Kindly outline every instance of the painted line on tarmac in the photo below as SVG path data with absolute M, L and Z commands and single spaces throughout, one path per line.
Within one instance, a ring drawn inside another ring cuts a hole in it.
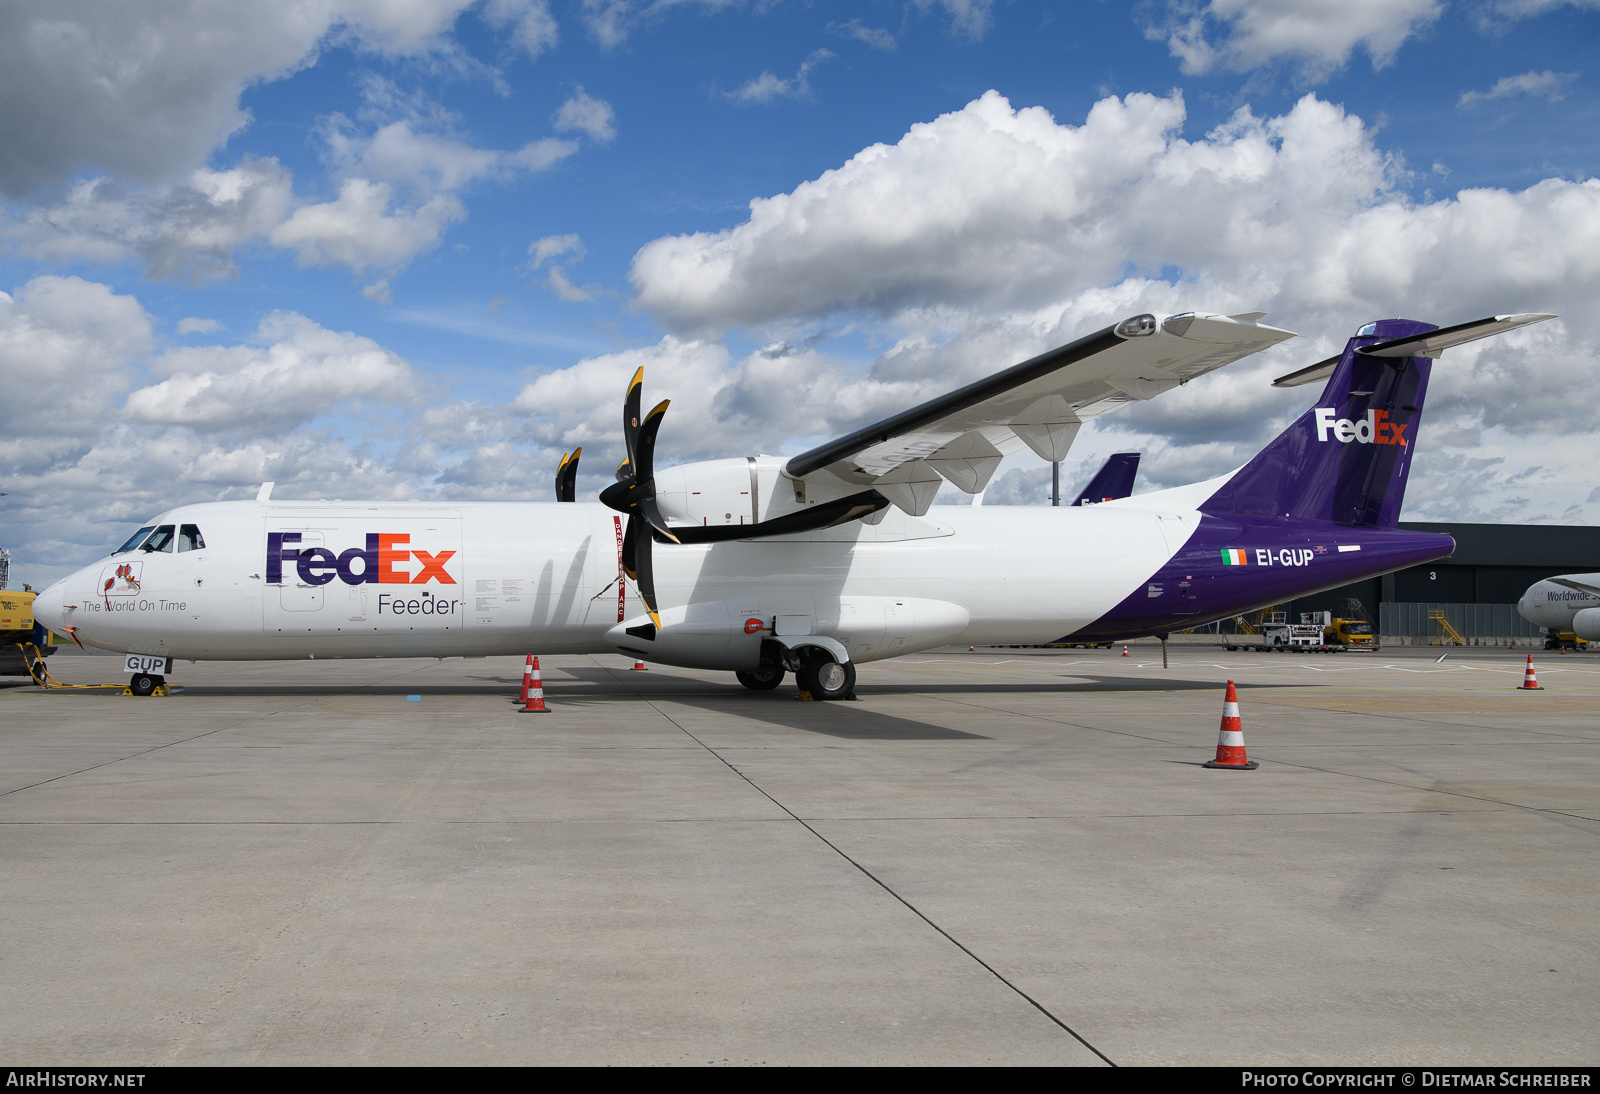
M 631 694 L 649 706 L 751 787 L 885 892 L 1058 1027 L 1070 1035 L 1107 1065 L 1114 1067 L 1119 1066 L 1071 1027 L 942 927 L 916 906 L 767 791 L 713 748 L 702 741 L 649 698 L 635 691 L 624 676 L 617 681 Z M 614 673 L 620 671 L 604 666 Z

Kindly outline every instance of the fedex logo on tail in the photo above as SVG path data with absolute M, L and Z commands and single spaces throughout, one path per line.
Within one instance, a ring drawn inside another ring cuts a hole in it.
M 1408 441 L 1403 434 L 1410 424 L 1391 421 L 1388 410 L 1369 410 L 1365 418 L 1358 420 L 1336 418 L 1336 410 L 1319 407 L 1315 410 L 1318 442 L 1326 442 L 1331 432 L 1333 438 L 1342 443 L 1378 444 L 1408 446 Z
M 409 547 L 409 534 L 370 533 L 365 536 L 365 547 L 352 547 L 336 555 L 331 549 L 323 547 L 301 548 L 302 532 L 272 532 L 267 534 L 266 584 L 282 584 L 284 563 L 293 563 L 299 580 L 309 585 L 324 585 L 336 578 L 349 585 L 376 584 L 418 585 L 436 581 L 443 585 L 455 585 L 456 581 L 444 568 L 456 551 L 429 552 Z M 410 568 L 413 558 L 422 565 L 414 575 Z

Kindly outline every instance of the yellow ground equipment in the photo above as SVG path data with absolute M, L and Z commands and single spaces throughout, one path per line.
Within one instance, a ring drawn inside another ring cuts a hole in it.
M 1375 628 L 1361 601 L 1355 598 L 1344 598 L 1339 615 L 1333 617 L 1326 628 L 1324 640 L 1327 645 L 1340 645 L 1351 651 L 1372 650 L 1379 649 Z
M 39 658 L 49 651 L 51 636 L 34 619 L 32 607 L 37 594 L 30 590 L 18 591 L 0 590 L 0 675 L 33 675 L 30 659 L 22 648 L 22 643 L 30 644 L 40 650 Z
M 1434 632 L 1430 640 L 1429 645 L 1447 645 L 1466 646 L 1465 638 L 1451 622 L 1443 609 L 1429 609 L 1429 619 L 1434 625 Z

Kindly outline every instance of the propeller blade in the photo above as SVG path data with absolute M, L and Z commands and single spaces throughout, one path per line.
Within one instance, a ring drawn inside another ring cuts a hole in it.
M 653 495 L 640 500 L 638 504 L 639 513 L 647 524 L 658 534 L 674 543 L 683 542 L 668 526 L 660 510 Z
M 653 540 L 648 530 L 642 527 L 635 537 L 634 561 L 636 568 L 634 579 L 638 592 L 652 621 L 659 630 L 662 626 L 658 610 L 653 571 Z M 638 518 L 630 517 L 630 526 L 638 526 L 643 522 Z
M 581 445 L 571 453 L 569 457 L 565 457 L 557 473 L 557 488 L 558 502 L 576 502 L 576 478 L 582 449 Z
M 638 530 L 641 522 L 631 515 L 625 528 L 621 556 L 621 564 L 625 574 L 630 579 L 637 580 L 637 572 L 636 557 Z
M 640 427 L 640 416 L 642 393 L 643 367 L 639 366 L 630 382 L 624 405 L 624 438 L 627 455 L 626 463 L 635 469 L 638 465 L 637 450 Z M 619 480 L 622 476 L 622 468 L 619 467 Z
M 564 453 L 556 470 L 554 478 L 555 493 L 557 502 L 565 501 L 563 488 L 566 468 L 571 457 L 571 453 Z
M 614 478 L 619 482 L 623 481 L 631 477 L 632 473 L 631 469 L 632 465 L 630 460 L 626 458 L 616 467 Z
M 653 497 L 653 455 L 658 433 L 665 413 L 670 404 L 670 400 L 664 400 L 651 410 L 644 420 L 639 429 L 635 448 L 632 454 L 635 478 L 642 484 L 649 484 Z

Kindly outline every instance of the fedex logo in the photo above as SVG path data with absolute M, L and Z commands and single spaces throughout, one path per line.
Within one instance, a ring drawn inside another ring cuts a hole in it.
M 1370 410 L 1362 420 L 1336 419 L 1334 409 L 1318 407 L 1315 411 L 1318 442 L 1328 441 L 1330 431 L 1334 438 L 1343 443 L 1354 441 L 1358 443 L 1409 446 L 1404 434 L 1410 423 L 1398 423 L 1391 420 L 1387 410 Z
M 303 533 L 274 532 L 267 535 L 266 584 L 282 584 L 284 563 L 293 563 L 299 580 L 309 585 L 325 585 L 337 577 L 347 585 L 376 584 L 420 585 L 433 581 L 450 585 L 458 583 L 443 568 L 456 551 L 429 552 L 408 547 L 410 534 L 370 533 L 365 536 L 365 548 L 353 547 L 338 554 L 325 547 L 299 548 Z M 413 558 L 421 564 L 421 570 L 413 575 L 409 568 Z

